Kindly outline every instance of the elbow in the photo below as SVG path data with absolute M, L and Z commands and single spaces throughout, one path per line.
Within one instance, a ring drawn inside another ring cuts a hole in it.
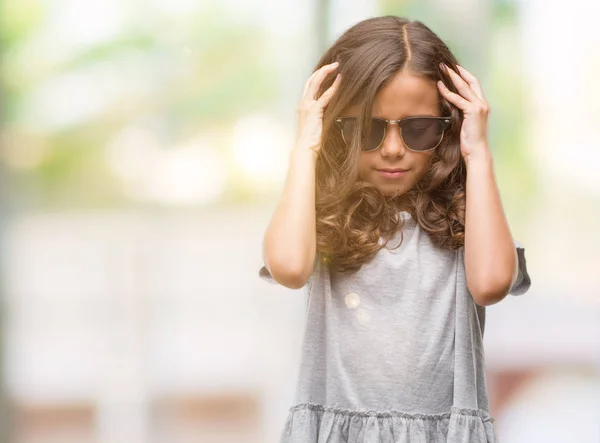
M 269 260 L 268 262 L 265 257 L 265 262 L 274 280 L 281 285 L 291 289 L 299 289 L 305 286 L 311 274 L 312 270 L 308 270 L 306 266 L 302 265 L 296 265 L 287 261 Z
M 511 278 L 495 279 L 485 279 L 484 281 L 468 284 L 468 288 L 476 304 L 480 306 L 489 306 L 497 303 L 503 300 L 508 295 L 511 284 Z
M 512 254 L 508 256 L 506 260 L 502 262 L 498 262 L 494 265 L 486 268 L 481 268 L 472 273 L 467 272 L 467 286 L 476 304 L 480 306 L 487 306 L 495 304 L 501 301 L 508 295 L 511 288 L 516 279 L 518 271 L 518 265 L 516 249 L 512 248 Z

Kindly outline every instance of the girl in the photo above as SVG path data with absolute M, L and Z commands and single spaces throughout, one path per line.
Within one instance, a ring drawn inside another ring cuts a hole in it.
M 284 190 L 264 237 L 262 278 L 292 288 L 308 287 L 307 319 L 298 387 L 281 439 L 286 443 L 418 443 L 432 442 L 491 443 L 497 441 L 488 405 L 483 343 L 485 307 L 499 302 L 509 294 L 523 294 L 530 286 L 523 248 L 513 241 L 501 204 L 487 138 L 488 106 L 477 78 L 461 67 L 446 45 L 423 23 L 390 16 L 364 20 L 346 31 L 325 54 L 306 84 L 298 112 L 298 131 Z

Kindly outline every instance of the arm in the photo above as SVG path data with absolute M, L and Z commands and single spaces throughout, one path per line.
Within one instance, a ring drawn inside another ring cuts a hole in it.
M 479 157 L 467 158 L 467 194 L 465 229 L 465 269 L 468 288 L 477 304 L 483 306 L 494 304 L 500 301 L 507 295 L 510 288 L 517 278 L 518 268 L 517 254 L 507 221 L 505 217 L 493 170 L 493 160 L 487 148 L 479 151 L 489 153 Z
M 518 261 L 517 252 L 503 210 L 494 175 L 493 162 L 487 141 L 487 122 L 490 109 L 477 78 L 460 66 L 456 66 L 461 75 L 443 64 L 440 68 L 447 74 L 459 93 L 452 92 L 442 81 L 438 82 L 439 92 L 461 110 L 464 116 L 460 131 L 460 149 L 467 166 L 465 233 L 465 270 L 468 288 L 476 304 L 484 306 L 496 303 L 505 297 L 518 276 Z
M 263 260 L 267 269 L 275 281 L 289 288 L 298 289 L 305 285 L 312 273 L 315 262 L 316 248 L 316 230 L 315 199 L 316 165 L 322 134 L 322 121 L 324 109 L 332 98 L 340 83 L 341 76 L 338 74 L 332 85 L 317 99 L 319 89 L 326 76 L 337 69 L 338 63 L 322 66 L 306 82 L 302 99 L 298 108 L 298 134 L 295 147 L 291 152 L 289 166 L 283 193 L 279 201 L 265 234 L 263 244 Z
M 263 244 L 263 256 L 266 267 L 277 282 L 289 288 L 295 289 L 302 288 L 312 273 L 316 247 L 315 190 L 315 177 L 316 153 L 308 149 L 295 149 L 291 152 L 289 167 L 283 193 L 278 203 L 265 234 Z

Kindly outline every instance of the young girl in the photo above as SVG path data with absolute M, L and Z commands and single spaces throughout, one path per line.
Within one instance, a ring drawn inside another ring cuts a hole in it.
M 446 45 L 424 24 L 395 17 L 379 17 L 360 22 L 344 33 L 324 55 L 306 84 L 298 112 L 298 132 L 283 193 L 264 236 L 262 278 L 292 288 L 308 287 L 308 307 L 299 383 L 281 441 L 287 443 L 428 443 L 432 442 L 491 443 L 497 441 L 488 404 L 483 345 L 486 306 L 499 302 L 509 294 L 524 294 L 530 285 L 523 248 L 513 241 L 499 198 L 487 136 L 488 106 L 478 80 L 459 64 Z

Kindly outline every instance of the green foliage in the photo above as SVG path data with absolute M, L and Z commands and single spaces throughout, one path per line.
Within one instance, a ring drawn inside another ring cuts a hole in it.
M 77 206 L 84 194 L 88 201 L 119 203 L 124 198 L 121 187 L 111 185 L 116 180 L 106 165 L 104 153 L 106 145 L 119 130 L 133 124 L 145 125 L 165 147 L 182 143 L 200 131 L 227 127 L 237 118 L 275 100 L 277 91 L 273 64 L 265 60 L 263 54 L 267 38 L 259 27 L 248 24 L 242 24 L 229 14 L 217 9 L 201 8 L 191 16 L 178 19 L 158 17 L 153 24 L 145 22 L 143 13 L 138 22 L 125 26 L 113 38 L 82 48 L 63 60 L 45 60 L 41 65 L 34 55 L 46 38 L 52 43 L 53 36 L 44 34 L 42 25 L 49 17 L 38 1 L 27 0 L 5 0 L 2 5 L 0 38 L 4 47 L 4 55 L 12 63 L 4 63 L 1 68 L 5 121 L 13 132 L 30 131 L 21 139 L 42 138 L 49 147 L 41 162 L 28 170 L 16 171 L 18 183 L 24 183 L 24 187 L 36 191 L 44 202 L 71 201 Z M 38 126 L 39 110 L 30 107 L 32 93 L 43 89 L 62 76 L 74 73 L 94 79 L 94 68 L 103 64 L 111 66 L 121 74 L 123 83 L 134 75 L 150 87 L 137 92 L 125 93 L 88 118 L 82 118 L 76 125 L 52 127 L 45 124 Z M 25 144 L 17 149 L 28 149 Z

